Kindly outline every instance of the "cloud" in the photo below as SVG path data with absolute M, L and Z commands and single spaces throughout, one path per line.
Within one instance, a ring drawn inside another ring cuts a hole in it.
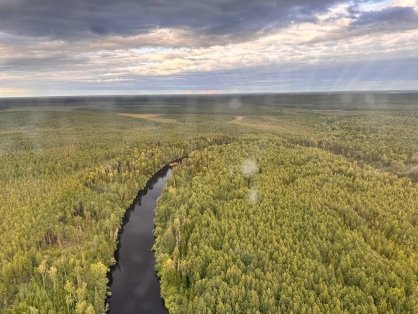
M 8 71 L 7 70 L 15 72 L 24 71 L 26 72 L 31 71 L 54 70 L 58 70 L 64 67 L 78 65 L 88 60 L 80 56 L 73 56 L 63 53 L 57 53 L 49 55 L 42 54 L 38 56 L 36 55 L 25 55 L 18 57 L 9 56 L 4 58 L 0 58 L 0 69 L 4 71 Z
M 350 29 L 356 29 L 361 28 L 361 30 L 374 28 L 380 31 L 387 30 L 393 31 L 411 29 L 418 29 L 418 14 L 413 7 L 406 7 L 397 6 L 393 7 L 389 7 L 378 11 L 373 11 L 359 12 L 357 17 L 350 25 Z
M 6 88 L 0 87 L 0 97 L 21 97 L 30 95 L 30 91 L 24 89 L 10 88 Z
M 254 1 L 232 0 L 227 1 L 215 0 L 210 1 L 126 0 L 119 1 L 101 0 L 79 1 L 31 0 L 0 0 L 0 81 L 4 90 L 22 89 L 50 93 L 81 93 L 89 91 L 109 93 L 150 91 L 154 92 L 185 91 L 195 92 L 207 90 L 236 92 L 245 91 L 271 91 L 320 90 L 372 87 L 386 86 L 410 88 L 417 79 L 411 72 L 417 71 L 418 32 L 417 5 L 412 0 L 362 1 L 305 0 L 289 1 L 258 0 Z M 366 76 L 365 69 L 371 69 Z
M 298 0 L 294 1 L 274 0 L 234 0 L 226 1 L 214 0 L 210 1 L 170 0 L 124 0 L 120 1 L 102 0 L 69 0 L 65 1 L 47 0 L 2 0 L 0 4 L 0 30 L 7 33 L 24 36 L 45 37 L 60 39 L 78 39 L 82 37 L 129 36 L 144 34 L 159 28 L 173 28 L 193 31 L 196 35 L 220 35 L 247 36 L 252 33 L 288 25 L 293 22 L 312 21 L 316 13 L 325 11 L 338 1 L 334 0 Z
M 416 6 L 389 6 L 386 1 L 378 6 L 369 4 L 366 6 L 354 5 L 351 3 L 346 3 L 332 8 L 326 13 L 318 17 L 321 22 L 314 25 L 319 26 L 324 30 L 321 32 L 317 32 L 317 36 L 313 36 L 310 41 L 312 44 L 330 42 L 336 42 L 340 41 L 351 42 L 353 38 L 368 38 L 377 42 L 376 47 L 378 47 L 383 37 L 386 41 L 386 45 L 396 40 L 399 44 L 399 38 L 407 38 L 409 34 L 415 34 L 418 29 L 418 0 Z M 364 7 L 369 7 L 374 10 L 364 10 Z M 411 43 L 407 43 L 415 46 L 416 40 Z M 392 35 L 391 39 L 386 35 Z M 399 4 L 401 0 L 395 1 Z M 386 50 L 382 50 L 382 55 Z
M 219 92 L 279 92 L 312 91 L 387 89 L 414 89 L 418 82 L 418 73 L 417 68 L 418 58 L 402 59 L 404 60 L 388 59 L 383 61 L 371 60 L 364 62 L 352 62 L 348 63 L 343 61 L 335 64 L 312 65 L 292 64 L 276 66 L 269 66 L 206 72 L 189 72 L 178 74 L 160 76 L 156 75 L 132 75 L 124 80 L 103 80 L 103 75 L 101 78 L 87 77 L 80 79 L 67 77 L 61 80 L 54 76 L 49 79 L 38 79 L 30 82 L 30 87 L 42 91 L 47 87 L 51 93 L 56 94 L 60 91 L 64 94 L 70 94 L 74 91 L 84 94 L 97 93 L 115 94 L 122 93 L 131 94 L 140 93 L 176 93 L 180 91 L 201 92 L 207 90 Z M 23 83 L 15 82 L 14 86 L 21 88 L 29 88 Z

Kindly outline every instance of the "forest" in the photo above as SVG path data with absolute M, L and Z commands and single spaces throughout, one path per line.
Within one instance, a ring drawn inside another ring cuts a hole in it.
M 156 236 L 157 268 L 161 277 L 163 297 L 170 312 L 179 313 L 416 313 L 418 309 L 418 258 L 418 211 L 418 190 L 410 180 L 377 171 L 369 166 L 362 166 L 316 148 L 307 148 L 274 141 L 245 141 L 208 148 L 192 154 L 176 171 L 158 205 L 155 232 Z
M 418 313 L 418 104 L 413 96 L 401 95 L 375 95 L 376 103 L 362 106 L 362 95 L 341 99 L 337 96 L 248 97 L 178 98 L 157 98 L 13 100 L 0 102 L 0 247 L 0 313 L 103 313 L 107 307 L 105 300 L 108 293 L 108 270 L 115 262 L 114 255 L 124 213 L 147 180 L 163 166 L 179 157 L 188 156 L 175 170 L 158 204 L 155 221 L 157 272 L 161 279 L 161 293 L 169 313 Z

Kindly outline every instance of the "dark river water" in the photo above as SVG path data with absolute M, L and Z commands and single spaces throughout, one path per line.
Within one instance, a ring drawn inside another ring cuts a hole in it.
M 151 178 L 148 182 L 146 188 L 139 193 L 133 206 L 128 210 L 124 219 L 124 225 L 119 238 L 119 246 L 115 257 L 118 263 L 111 269 L 110 276 L 110 289 L 112 296 L 108 299 L 109 305 L 109 313 L 114 314 L 141 313 L 168 313 L 164 305 L 160 296 L 160 285 L 155 270 L 155 258 L 152 249 L 154 241 L 154 215 L 157 200 L 165 186 L 165 182 L 171 175 L 172 171 L 170 167 L 166 166 Z

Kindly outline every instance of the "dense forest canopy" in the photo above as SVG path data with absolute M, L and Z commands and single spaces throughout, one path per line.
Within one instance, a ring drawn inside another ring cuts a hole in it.
M 185 155 L 190 155 L 176 170 L 158 206 L 156 224 L 158 270 L 162 280 L 162 292 L 168 309 L 173 313 L 185 311 L 205 312 L 302 312 L 309 309 L 314 312 L 417 313 L 418 255 L 418 104 L 414 94 L 320 95 L 181 97 L 93 99 L 34 99 L 0 101 L 0 247 L 0 313 L 102 313 L 105 309 L 109 267 L 115 263 L 113 256 L 124 213 L 147 180 L 166 163 Z
M 418 311 L 418 211 L 418 189 L 409 181 L 347 160 L 316 148 L 306 148 L 268 140 L 240 142 L 208 148 L 192 154 L 176 171 L 159 203 L 156 218 L 156 249 L 164 299 L 169 310 L 174 313 L 257 313 L 307 313 L 414 313 Z

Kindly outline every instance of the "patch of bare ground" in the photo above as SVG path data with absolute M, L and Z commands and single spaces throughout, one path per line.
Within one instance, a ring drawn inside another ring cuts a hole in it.
M 137 114 L 125 113 L 121 113 L 117 115 L 119 115 L 133 118 L 142 119 L 162 123 L 176 123 L 176 120 L 174 119 L 164 117 L 158 114 Z

